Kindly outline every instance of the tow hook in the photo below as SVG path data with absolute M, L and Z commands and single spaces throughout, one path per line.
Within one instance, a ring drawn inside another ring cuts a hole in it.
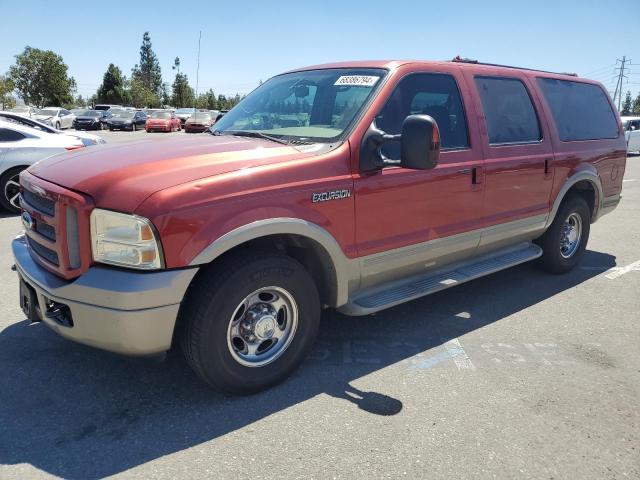
M 14 263 L 11 267 L 11 271 L 15 271 L 13 272 L 17 271 L 17 268 L 15 264 Z

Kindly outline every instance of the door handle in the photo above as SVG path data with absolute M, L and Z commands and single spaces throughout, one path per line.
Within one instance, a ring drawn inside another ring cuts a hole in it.
M 468 174 L 472 172 L 472 169 L 470 168 L 465 168 L 457 171 L 458 174 Z

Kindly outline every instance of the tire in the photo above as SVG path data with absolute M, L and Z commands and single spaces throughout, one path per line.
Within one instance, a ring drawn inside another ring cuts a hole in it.
M 57 122 L 56 123 L 55 127 L 58 131 L 59 130 L 61 129 L 61 125 L 59 121 Z
M 312 348 L 319 326 L 321 305 L 315 283 L 303 266 L 294 259 L 278 253 L 263 251 L 229 257 L 201 272 L 188 292 L 180 314 L 180 343 L 187 361 L 200 378 L 216 389 L 237 394 L 251 394 L 271 387 L 284 380 L 301 364 Z M 268 308 L 282 302 L 291 307 L 278 307 L 277 312 Z M 251 330 L 243 329 L 251 319 L 255 322 Z M 254 343 L 242 340 L 240 331 L 247 335 L 246 340 L 255 339 Z M 251 345 L 259 354 L 252 356 L 248 349 Z M 266 344 L 272 345 L 260 352 L 260 348 Z M 273 340 L 282 334 L 282 339 Z
M 134 132 L 137 130 L 136 124 L 134 123 L 132 123 L 132 126 L 131 131 Z
M 543 255 L 541 261 L 542 267 L 550 273 L 559 274 L 567 273 L 575 267 L 584 253 L 589 238 L 591 214 L 589 207 L 585 199 L 577 195 L 573 195 L 563 200 L 552 224 L 542 237 L 536 242 L 543 248 Z
M 16 196 L 19 192 L 19 185 L 15 185 L 18 183 L 18 174 L 27 167 L 17 167 L 8 170 L 1 175 L 0 176 L 0 185 L 2 189 L 0 197 L 0 205 L 6 210 L 12 213 L 20 213 L 20 208 Z M 12 204 L 12 198 L 14 199 Z

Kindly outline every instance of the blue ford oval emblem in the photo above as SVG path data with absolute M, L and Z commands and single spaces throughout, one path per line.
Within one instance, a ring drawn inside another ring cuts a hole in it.
M 21 216 L 23 225 L 28 229 L 32 229 L 34 224 L 34 221 L 32 217 L 27 211 L 23 212 Z

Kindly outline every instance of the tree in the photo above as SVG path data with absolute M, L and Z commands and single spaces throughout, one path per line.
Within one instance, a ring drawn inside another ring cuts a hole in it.
M 9 76 L 14 84 L 17 91 L 26 103 L 41 107 L 52 105 L 61 105 L 71 103 L 73 99 L 73 94 L 76 85 L 75 80 L 67 75 L 68 66 L 63 62 L 62 57 L 49 50 L 45 51 L 27 46 L 21 54 L 15 56 L 16 62 L 9 70 Z
M 128 98 L 128 93 L 125 87 L 125 80 L 120 69 L 112 63 L 110 63 L 103 77 L 103 81 L 98 89 L 97 94 L 98 103 L 126 105 Z
M 632 98 L 631 93 L 629 90 L 626 95 L 625 99 L 622 105 L 622 109 L 620 113 L 623 116 L 627 116 L 631 115 L 632 107 Z
M 178 108 L 195 106 L 195 97 L 193 89 L 189 84 L 187 76 L 185 74 L 177 73 L 172 88 L 173 95 L 172 96 L 172 105 Z
M 176 57 L 174 60 L 174 64 L 172 67 L 173 70 L 177 70 L 177 73 L 180 73 L 180 61 L 179 57 Z
M 0 75 L 0 104 L 2 104 L 2 110 L 9 108 L 13 108 L 15 105 L 15 101 L 11 95 L 11 93 L 14 89 L 14 85 L 11 79 L 6 76 Z
M 216 110 L 217 108 L 217 100 L 215 94 L 211 88 L 208 91 L 199 95 L 196 102 L 196 107 L 201 109 Z
M 132 81 L 140 82 L 143 88 L 158 97 L 161 95 L 162 81 L 161 69 L 156 55 L 152 48 L 149 32 L 144 32 L 142 44 L 140 50 L 140 63 L 135 65 L 132 71 Z M 160 104 L 159 97 L 155 103 Z
M 633 106 L 632 111 L 633 115 L 640 116 L 640 92 L 639 92 L 633 103 Z
M 148 89 L 147 89 L 140 79 L 135 78 L 131 80 L 129 92 L 130 96 L 130 103 L 137 108 L 156 108 L 160 106 L 160 100 L 156 94 Z

